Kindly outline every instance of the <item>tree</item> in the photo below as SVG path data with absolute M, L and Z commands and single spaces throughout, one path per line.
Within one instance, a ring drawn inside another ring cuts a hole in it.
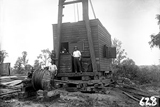
M 0 53 L 0 64 L 3 63 L 5 58 L 8 57 L 8 53 L 4 50 L 1 50 Z
M 22 52 L 22 57 L 18 57 L 14 66 L 15 69 L 19 71 L 20 70 L 27 70 L 28 66 L 28 59 L 26 58 L 27 56 L 27 52 L 25 51 Z
M 35 64 L 36 64 L 40 63 L 38 64 L 42 66 L 47 66 L 47 65 L 50 61 L 50 57 L 51 51 L 48 49 L 43 49 L 42 51 L 41 49 L 41 54 L 38 55 L 40 56 L 38 56 L 36 61 L 35 59 Z
M 132 59 L 128 58 L 124 60 L 123 60 L 122 64 L 124 73 L 125 73 L 125 76 L 130 79 L 135 79 L 136 76 L 137 78 L 137 73 L 139 69 L 138 67 Z
M 159 33 L 155 35 L 153 33 L 151 36 L 151 41 L 149 41 L 150 46 L 152 49 L 155 45 L 155 47 L 159 47 L 160 50 L 160 30 L 159 32 Z M 158 18 L 158 22 L 159 28 L 160 29 L 160 17 L 159 13 L 156 17 L 157 20 Z
M 37 58 L 34 62 L 34 64 L 33 68 L 35 69 L 39 69 L 41 66 L 41 64 Z
M 122 65 L 131 65 L 129 66 L 134 65 L 135 65 L 135 63 L 132 59 L 128 58 L 122 61 Z
M 27 55 L 27 52 L 25 51 L 22 52 L 22 57 L 21 58 L 23 66 L 24 66 L 25 68 L 28 63 L 28 59 L 26 59 Z
M 17 73 L 21 73 L 22 72 L 19 72 L 23 70 L 22 65 L 21 57 L 18 57 L 14 66 L 14 69 L 17 70 Z
M 125 59 L 127 54 L 124 49 L 123 50 L 121 44 L 122 46 L 122 42 L 115 38 L 114 39 L 112 44 L 115 48 L 116 46 L 116 58 L 113 60 L 113 64 L 116 65 L 120 65 L 123 60 Z
M 156 18 L 158 21 L 158 25 L 159 25 L 160 25 L 160 20 L 160 14 L 158 14 L 157 13 Z M 160 28 L 159 26 L 159 30 Z

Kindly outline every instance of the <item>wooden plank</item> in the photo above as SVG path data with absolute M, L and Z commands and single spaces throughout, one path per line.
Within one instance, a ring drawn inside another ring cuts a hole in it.
M 139 99 L 138 99 L 134 97 L 128 93 L 123 91 L 123 93 L 134 100 L 139 102 Z
M 5 82 L 1 83 L 2 85 L 13 86 L 14 86 L 18 84 L 22 83 L 22 80 L 13 80 L 15 81 Z
M 0 97 L 7 96 L 5 95 L 9 96 L 9 94 L 11 94 L 21 92 L 21 90 L 15 90 L 17 91 L 13 91 L 6 93 L 4 93 L 0 94 Z

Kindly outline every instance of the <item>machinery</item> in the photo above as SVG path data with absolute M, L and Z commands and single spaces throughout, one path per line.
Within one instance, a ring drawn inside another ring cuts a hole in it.
M 59 0 L 58 19 L 58 24 L 53 24 L 53 34 L 54 46 L 54 50 L 51 56 L 52 62 L 53 62 L 57 65 L 58 71 L 57 76 L 53 78 L 50 74 L 48 70 L 45 69 L 41 70 L 36 70 L 30 73 L 33 75 L 29 77 L 27 81 L 23 82 L 25 83 L 25 90 L 27 86 L 28 87 L 32 87 L 32 91 L 36 91 L 40 89 L 45 90 L 52 90 L 56 88 L 60 88 L 65 89 L 69 91 L 94 92 L 105 92 L 105 87 L 109 85 L 113 82 L 112 77 L 112 67 L 111 69 L 112 58 L 116 58 L 116 48 L 111 46 L 111 36 L 109 33 L 101 23 L 98 19 L 89 20 L 88 11 L 88 0 L 77 0 L 71 1 L 63 0 Z M 82 3 L 83 20 L 81 21 L 76 22 L 72 23 L 62 23 L 63 11 L 63 7 L 64 9 L 65 5 L 73 4 L 75 3 Z M 75 73 L 73 63 L 73 58 L 71 54 L 73 51 L 74 46 L 77 46 L 81 52 L 82 56 L 81 61 L 82 73 L 78 72 L 79 73 Z

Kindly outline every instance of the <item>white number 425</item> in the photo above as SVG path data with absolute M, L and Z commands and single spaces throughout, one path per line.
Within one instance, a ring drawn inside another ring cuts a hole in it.
M 156 106 L 157 104 L 157 100 L 156 96 L 151 96 L 150 98 L 148 97 L 142 97 L 139 103 L 141 106 Z

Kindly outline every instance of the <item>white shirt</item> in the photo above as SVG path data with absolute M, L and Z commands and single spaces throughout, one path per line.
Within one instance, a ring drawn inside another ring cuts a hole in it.
M 57 66 L 55 65 L 50 65 L 49 67 L 49 71 L 53 72 L 51 73 L 56 73 L 57 69 Z
M 81 52 L 78 50 L 77 50 L 73 52 L 73 57 L 81 57 Z

